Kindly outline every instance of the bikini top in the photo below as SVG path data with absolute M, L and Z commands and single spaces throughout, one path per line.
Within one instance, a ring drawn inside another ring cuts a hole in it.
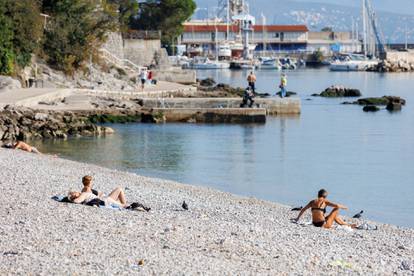
M 311 208 L 311 211 L 322 211 L 325 215 L 326 211 L 326 206 L 323 208 L 321 208 L 321 207 L 323 203 L 322 202 L 321 206 L 313 208 Z

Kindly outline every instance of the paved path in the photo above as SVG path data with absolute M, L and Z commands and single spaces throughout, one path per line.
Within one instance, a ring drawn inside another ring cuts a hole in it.
M 148 85 L 142 90 L 138 87 L 136 91 L 107 91 L 103 90 L 81 89 L 77 89 L 76 92 L 81 93 L 87 93 L 91 95 L 113 96 L 130 97 L 155 98 L 164 97 L 179 96 L 183 96 L 191 94 L 197 92 L 197 88 L 193 86 L 161 81 L 156 84 L 158 85 Z
M 167 82 L 160 82 L 156 85 L 147 85 L 143 92 L 140 89 L 135 91 L 112 91 L 94 90 L 82 89 L 60 88 L 41 88 L 17 89 L 0 92 L 0 108 L 1 108 L 9 104 L 32 107 L 37 105 L 39 101 L 52 101 L 70 96 L 76 94 L 100 96 L 123 96 L 146 97 L 158 97 L 168 95 L 167 96 L 185 93 L 193 93 L 197 91 L 196 87 Z
M 29 107 L 34 105 L 41 101 L 51 101 L 69 96 L 72 92 L 72 89 L 54 88 L 31 88 L 27 89 L 21 88 L 23 89 L 16 89 L 0 92 L 0 109 L 9 104 L 23 106 L 27 106 Z

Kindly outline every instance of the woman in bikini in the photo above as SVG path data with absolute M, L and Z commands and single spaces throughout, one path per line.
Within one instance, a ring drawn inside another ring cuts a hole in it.
M 339 216 L 339 210 L 341 209 L 345 210 L 349 209 L 346 206 L 330 202 L 326 199 L 328 195 L 328 191 L 321 189 L 318 193 L 318 198 L 309 202 L 300 212 L 298 216 L 294 221 L 298 222 L 300 218 L 304 213 L 304 212 L 310 208 L 312 213 L 312 222 L 315 227 L 331 228 L 334 222 L 340 225 L 345 225 L 350 226 L 354 228 L 356 226 L 348 224 L 342 220 Z M 332 207 L 333 209 L 329 215 L 325 217 L 327 207 Z

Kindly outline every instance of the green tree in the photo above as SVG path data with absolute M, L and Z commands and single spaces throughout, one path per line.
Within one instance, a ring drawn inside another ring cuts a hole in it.
M 192 0 L 163 0 L 159 1 L 155 0 L 149 0 L 145 3 L 140 4 L 138 15 L 131 24 L 131 28 L 139 30 L 162 30 L 162 43 L 169 45 L 183 32 L 183 22 L 189 19 L 196 9 L 196 3 Z
M 318 50 L 314 51 L 311 56 L 311 60 L 314 62 L 318 63 L 322 63 L 324 60 L 325 59 L 323 53 L 319 48 Z
M 94 55 L 99 48 L 105 41 L 107 33 L 116 29 L 118 25 L 118 16 L 114 5 L 103 0 L 58 0 L 52 1 L 48 0 L 43 2 L 43 10 L 53 16 L 45 33 L 44 50 L 48 63 L 58 69 L 63 70 L 68 74 L 72 74 Z
M 17 1 L 11 0 L 0 0 L 0 74 L 13 74 L 20 68 L 22 68 L 29 64 L 31 60 L 31 55 L 39 49 L 41 39 L 43 31 L 43 27 L 41 23 L 40 11 L 37 1 L 29 0 L 21 0 Z
M 10 17 L 6 16 L 6 4 L 4 0 L 0 0 L 0 59 L 0 74 L 7 74 L 5 75 L 11 74 L 14 70 L 14 65 L 13 67 L 15 56 L 13 49 L 13 37 L 12 22 Z
M 325 27 L 320 30 L 323 32 L 333 32 L 333 28 L 331 27 Z
M 13 48 L 16 55 L 16 62 L 19 67 L 24 67 L 30 63 L 31 59 L 31 55 L 37 51 L 41 45 L 40 41 L 43 34 L 43 23 L 40 14 L 40 10 L 37 1 L 29 0 L 21 0 L 17 1 L 11 0 L 7 0 L 7 13 L 12 22 L 13 36 Z
M 128 31 L 129 27 L 130 24 L 133 19 L 133 17 L 137 15 L 139 10 L 139 6 L 137 0 L 109 0 L 109 3 L 115 4 L 118 10 L 120 30 L 124 32 Z

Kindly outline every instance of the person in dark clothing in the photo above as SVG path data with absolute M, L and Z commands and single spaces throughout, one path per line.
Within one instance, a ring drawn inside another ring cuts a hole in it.
M 243 108 L 247 106 L 250 108 L 252 108 L 254 103 L 254 94 L 251 88 L 249 87 L 244 91 L 243 100 L 243 101 L 241 105 L 239 105 Z

